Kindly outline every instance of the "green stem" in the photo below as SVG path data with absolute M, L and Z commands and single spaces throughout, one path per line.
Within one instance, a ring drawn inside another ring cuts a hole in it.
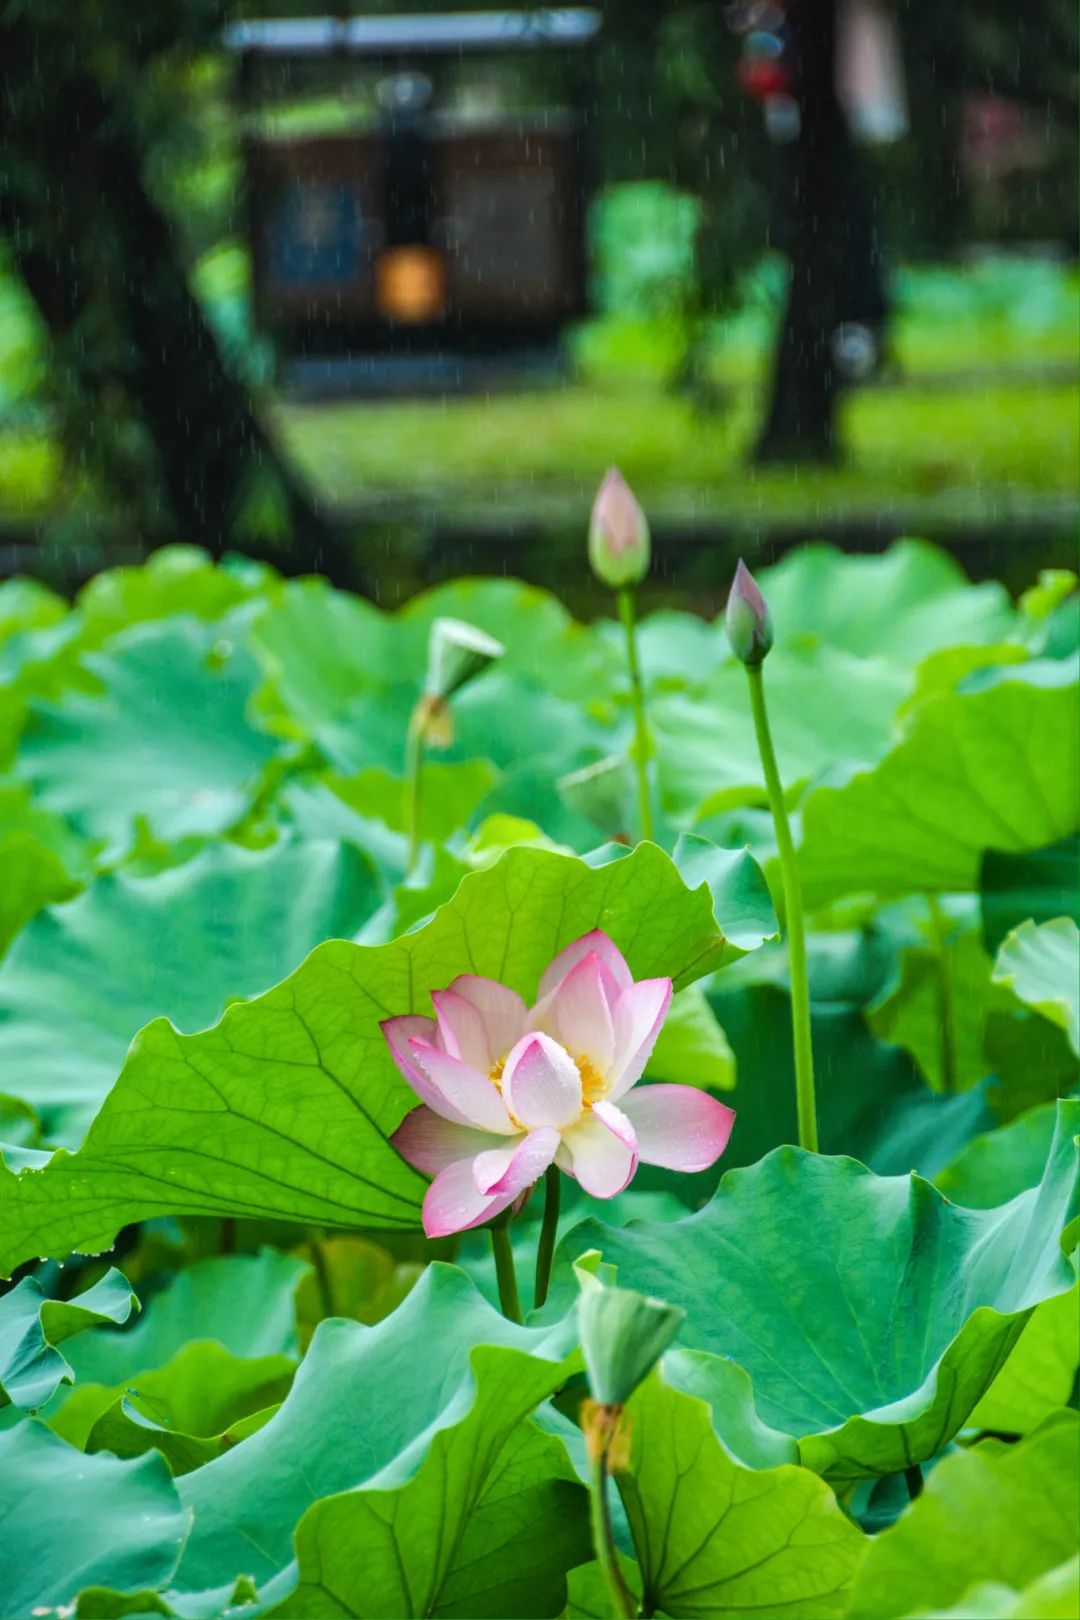
M 930 916 L 932 938 L 935 952 L 938 982 L 941 1082 L 943 1091 L 953 1092 L 956 1088 L 955 1026 L 952 989 L 947 952 L 947 921 L 936 894 L 928 893 L 926 897 Z
M 806 1150 L 818 1152 L 818 1137 L 809 994 L 802 899 L 795 854 L 766 708 L 761 664 L 747 667 L 755 731 L 767 787 L 780 858 L 790 970 L 796 1093 L 799 1144 Z
M 923 1479 L 922 1470 L 919 1464 L 913 1464 L 904 1470 L 904 1475 L 910 1499 L 913 1503 L 923 1490 Z
M 489 1227 L 497 1277 L 500 1307 L 504 1316 L 511 1321 L 521 1324 L 523 1320 L 509 1231 L 509 1222 L 504 1218 L 500 1218 L 499 1222 Z
M 539 1309 L 545 1303 L 549 1289 L 552 1264 L 556 1241 L 559 1215 L 561 1190 L 561 1173 L 553 1163 L 547 1170 L 545 1180 L 545 1206 L 537 1250 L 534 1292 L 534 1308 Z
M 607 1496 L 607 1482 L 606 1453 L 602 1453 L 591 1462 L 590 1493 L 590 1521 L 595 1555 L 609 1591 L 613 1614 L 621 1620 L 636 1620 L 637 1607 L 619 1568 Z
M 620 618 L 625 630 L 632 703 L 635 723 L 635 742 L 634 759 L 637 777 L 641 834 L 642 838 L 649 841 L 655 839 L 648 779 L 648 759 L 651 751 L 643 684 L 637 650 L 635 600 L 633 587 L 624 587 L 617 592 L 617 601 Z
M 406 814 L 408 843 L 407 874 L 412 872 L 418 859 L 421 840 L 421 799 L 423 756 L 423 729 L 414 715 L 409 727 L 406 744 L 406 787 L 407 799 Z

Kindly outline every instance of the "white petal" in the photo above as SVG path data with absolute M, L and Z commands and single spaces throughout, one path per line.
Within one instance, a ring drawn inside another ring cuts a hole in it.
M 734 1111 L 707 1093 L 692 1087 L 675 1084 L 650 1084 L 633 1089 L 624 1099 L 623 1107 L 636 1133 L 641 1162 L 690 1173 L 707 1169 L 718 1159 L 726 1147 L 735 1117 Z
M 543 1028 L 553 1035 L 573 1057 L 587 1057 L 600 1074 L 606 1074 L 611 1066 L 615 1048 L 613 1023 L 603 985 L 603 971 L 599 956 L 590 952 L 571 969 L 550 997 L 535 1010 L 532 1022 L 543 1011 Z
M 558 1128 L 571 1123 L 580 1116 L 582 1108 L 582 1088 L 581 1077 L 576 1065 L 559 1043 L 543 1032 L 524 1035 L 510 1053 L 503 1073 L 502 1082 L 506 1104 L 513 1116 L 528 1127 L 551 1126 Z
M 632 1127 L 619 1110 L 606 1102 L 587 1112 L 580 1121 L 562 1132 L 563 1147 L 570 1153 L 571 1171 L 585 1191 L 598 1198 L 610 1198 L 623 1190 L 632 1178 L 638 1162 Z M 618 1132 L 613 1127 L 614 1122 L 604 1117 L 605 1113 L 618 1117 Z
M 622 992 L 614 1009 L 615 1055 L 610 1074 L 611 1084 L 608 1096 L 615 1101 L 621 1097 L 633 1086 L 643 1073 L 671 1002 L 672 984 L 671 979 L 651 979 L 637 982 Z
M 435 1007 L 439 1036 L 439 1043 L 447 1052 L 487 1075 L 492 1067 L 494 1059 L 490 1049 L 482 1015 L 470 1001 L 451 990 L 432 992 L 432 1002 Z
M 451 1122 L 423 1104 L 411 1111 L 390 1138 L 392 1144 L 405 1160 L 423 1173 L 434 1177 L 450 1163 L 463 1158 L 473 1158 L 494 1146 L 503 1139 L 475 1128 Z
M 569 971 L 585 956 L 595 952 L 605 969 L 619 992 L 633 984 L 632 975 L 623 957 L 609 937 L 599 929 L 595 929 L 566 946 L 551 962 L 540 981 L 537 991 L 537 1003 L 556 988 Z
M 551 1127 L 540 1127 L 519 1140 L 512 1148 L 496 1147 L 479 1153 L 474 1161 L 474 1176 L 478 1190 L 486 1196 L 497 1196 L 507 1192 L 513 1198 L 534 1184 L 553 1161 L 561 1139 L 557 1130 Z
M 429 1084 L 429 1093 L 423 1097 L 437 1112 L 473 1126 L 502 1135 L 515 1134 L 516 1129 L 510 1119 L 498 1088 L 487 1076 L 438 1048 L 416 1039 L 407 1043 L 413 1063 Z
M 519 994 L 496 981 L 475 975 L 459 975 L 448 988 L 477 1008 L 483 1020 L 493 1061 L 503 1060 L 526 1029 L 527 1005 Z

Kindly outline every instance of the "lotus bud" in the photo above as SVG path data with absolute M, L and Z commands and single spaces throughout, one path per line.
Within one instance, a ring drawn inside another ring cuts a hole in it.
M 725 618 L 727 635 L 733 651 L 739 660 L 749 667 L 760 666 L 773 644 L 773 629 L 768 606 L 756 582 L 742 560 L 740 559 L 727 603 Z
M 633 779 L 630 765 L 626 758 L 611 756 L 561 777 L 556 784 L 559 795 L 568 808 L 592 822 L 610 839 L 624 843 L 629 843 L 628 829 L 633 819 Z
M 579 1336 L 593 1400 L 608 1408 L 623 1406 L 658 1361 L 684 1320 L 684 1311 L 627 1289 L 596 1286 L 583 1290 L 578 1301 Z
M 476 627 L 456 619 L 441 617 L 433 620 L 429 638 L 427 675 L 425 685 L 425 695 L 446 701 L 504 654 L 505 648 L 500 642 Z
M 616 469 L 612 469 L 604 476 L 592 508 L 588 544 L 590 565 L 594 573 L 603 583 L 616 590 L 638 584 L 646 575 L 650 562 L 651 546 L 649 526 L 643 511 L 628 485 Z

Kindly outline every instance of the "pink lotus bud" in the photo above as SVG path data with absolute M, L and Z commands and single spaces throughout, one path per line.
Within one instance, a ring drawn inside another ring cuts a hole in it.
M 768 606 L 756 582 L 742 560 L 740 560 L 727 602 L 725 620 L 728 639 L 737 658 L 749 667 L 760 665 L 773 645 L 773 629 Z
M 628 485 L 616 469 L 610 469 L 604 477 L 592 507 L 588 544 L 590 564 L 595 575 L 610 588 L 617 589 L 640 583 L 649 569 L 651 547 L 649 526 L 643 511 Z

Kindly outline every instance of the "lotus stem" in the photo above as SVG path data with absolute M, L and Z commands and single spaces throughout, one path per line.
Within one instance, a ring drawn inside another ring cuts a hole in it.
M 637 1607 L 623 1577 L 618 1561 L 607 1495 L 607 1450 L 603 1447 L 591 1461 L 590 1478 L 590 1522 L 595 1555 L 609 1592 L 613 1614 L 621 1620 L 636 1620 Z
M 955 1024 L 951 978 L 947 953 L 947 920 L 936 894 L 928 893 L 926 897 L 929 911 L 937 972 L 939 1013 L 941 1082 L 943 1091 L 953 1092 L 956 1088 Z
M 534 1292 L 534 1308 L 539 1309 L 545 1304 L 548 1295 L 559 1217 L 561 1190 L 561 1173 L 553 1163 L 547 1170 L 545 1178 L 545 1206 L 537 1250 Z
M 500 1306 L 502 1313 L 508 1320 L 520 1324 L 523 1320 L 509 1229 L 509 1220 L 501 1216 L 496 1224 L 491 1225 L 489 1229 L 496 1270 Z
M 637 646 L 635 594 L 633 588 L 628 586 L 617 591 L 618 613 L 625 630 L 628 666 L 635 726 L 635 740 L 634 759 L 638 786 L 640 830 L 642 839 L 652 842 L 654 834 L 648 775 L 648 760 L 651 749 L 644 692 Z
M 795 852 L 767 714 L 762 663 L 746 666 L 757 742 L 765 777 L 780 859 L 790 971 L 798 1136 L 800 1147 L 815 1153 L 819 1150 L 803 905 Z

